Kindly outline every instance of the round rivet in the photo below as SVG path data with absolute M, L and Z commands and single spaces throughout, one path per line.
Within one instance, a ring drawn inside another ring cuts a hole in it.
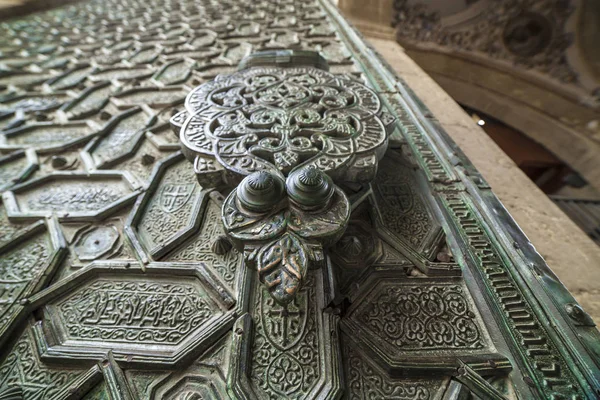
M 232 247 L 232 245 L 228 238 L 224 235 L 219 235 L 213 242 L 211 246 L 212 252 L 218 255 L 224 255 L 230 251 Z
M 68 161 L 67 160 L 64 156 L 53 156 L 51 159 L 51 164 L 54 169 L 60 169 L 64 168 L 67 164 Z
M 278 203 L 282 199 L 284 192 L 284 183 L 282 179 L 275 174 L 265 171 L 260 171 L 252 174 L 243 179 L 237 188 L 237 196 L 242 206 L 250 211 L 261 212 L 265 212 L 269 210 Z
M 572 303 L 569 303 L 564 306 L 567 312 L 567 313 L 572 319 L 578 322 L 585 322 L 587 318 L 586 319 L 587 316 L 585 312 L 580 305 Z
M 153 164 L 156 158 L 152 155 L 148 154 L 144 154 L 141 159 L 141 161 L 142 165 L 147 166 Z
M 313 210 L 325 207 L 329 202 L 335 190 L 333 183 L 330 177 L 319 169 L 313 166 L 309 166 L 292 172 L 287 179 L 286 184 L 288 194 L 292 202 L 304 210 Z
M 363 251 L 363 245 L 359 238 L 352 235 L 348 235 L 341 238 L 337 245 L 338 249 L 348 256 L 353 257 L 358 257 Z

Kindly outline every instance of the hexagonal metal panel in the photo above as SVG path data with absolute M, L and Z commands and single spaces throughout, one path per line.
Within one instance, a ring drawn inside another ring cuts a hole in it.
M 12 112 L 16 111 L 29 112 L 37 112 L 48 111 L 60 107 L 63 103 L 72 99 L 66 92 L 57 92 L 45 94 L 32 92 L 34 93 L 27 93 L 11 97 L 8 99 L 0 101 L 0 112 L 4 112 L 8 111 Z
M 75 366 L 67 367 L 56 365 L 47 365 L 39 359 L 34 336 L 31 328 L 27 327 L 10 350 L 7 357 L 0 364 L 0 396 L 4 399 L 66 399 L 69 392 L 83 394 L 76 388 L 91 377 L 96 378 L 102 378 L 99 370 L 85 372 L 90 366 Z M 93 372 L 99 372 L 100 377 Z
M 213 249 L 214 242 L 225 235 L 221 219 L 221 208 L 222 200 L 216 192 L 211 192 L 211 197 L 206 204 L 199 229 L 191 235 L 189 239 L 165 256 L 164 260 L 171 262 L 194 263 L 202 262 L 234 292 L 238 294 L 237 298 L 242 295 L 248 283 L 245 278 L 248 269 L 244 266 L 242 254 L 237 250 L 233 248 L 223 254 L 217 254 Z
M 443 232 L 440 225 L 435 219 L 428 203 L 423 197 L 413 170 L 395 151 L 389 151 L 381 161 L 379 171 L 372 185 L 374 197 L 377 228 L 392 246 L 398 247 L 398 243 L 404 244 L 425 258 L 433 257 L 443 238 Z
M 29 226 L 18 235 L 0 246 L 0 348 L 16 324 L 23 319 L 24 306 L 29 302 L 25 298 L 34 294 L 46 285 L 50 280 L 62 258 L 66 249 L 66 244 L 58 229 L 56 222 L 51 219 L 46 222 L 40 221 Z
M 38 158 L 37 155 L 33 149 L 28 149 L 24 151 L 17 151 L 2 157 L 0 157 L 0 191 L 6 190 L 15 184 L 26 180 L 39 166 Z
M 60 111 L 69 119 L 74 120 L 82 119 L 92 115 L 98 112 L 108 103 L 110 96 L 115 90 L 108 81 L 105 81 L 89 87 L 80 93 L 79 96 L 63 106 Z
M 92 122 L 72 122 L 60 124 L 50 122 L 46 123 L 38 123 L 27 125 L 6 131 L 4 135 L 0 135 L 0 151 L 13 150 L 28 148 L 33 148 L 39 153 L 44 153 L 64 150 L 71 146 L 86 142 L 99 132 L 99 126 Z
M 3 193 L 3 201 L 10 219 L 23 220 L 41 218 L 56 214 L 60 220 L 87 221 L 105 217 L 119 207 L 133 201 L 139 193 L 123 173 L 112 171 L 100 171 L 92 174 L 73 173 L 63 172 L 51 174 L 30 182 L 15 187 L 10 191 Z
M 177 245 L 187 239 L 199 227 L 206 202 L 205 193 L 196 181 L 192 166 L 185 159 L 181 153 L 177 153 L 161 162 L 152 179 L 152 183 L 144 195 L 137 202 L 127 225 L 126 232 L 143 260 L 150 258 L 158 260 Z
M 43 329 L 36 329 L 36 336 L 47 344 L 43 356 L 52 359 L 71 358 L 93 360 L 110 349 L 117 360 L 131 365 L 161 363 L 171 365 L 186 357 L 196 356 L 209 347 L 233 324 L 235 312 L 229 311 L 235 302 L 202 265 L 196 266 L 172 265 L 168 266 L 148 265 L 142 269 L 125 263 L 97 261 L 45 290 L 32 300 L 35 304 L 44 305 Z
M 120 109 L 126 109 L 137 106 L 144 105 L 154 108 L 162 108 L 182 101 L 185 97 L 185 90 L 179 86 L 166 86 L 159 88 L 149 87 L 137 88 L 124 91 L 116 95 L 111 98 L 112 103 Z
M 343 351 L 345 371 L 345 394 L 347 399 L 351 400 L 374 399 L 432 399 L 441 400 L 450 379 L 442 376 L 402 377 L 392 378 L 385 370 L 376 364 L 368 354 L 360 349 L 349 335 L 342 334 Z
M 139 107 L 134 107 L 113 117 L 106 125 L 103 129 L 103 133 L 86 147 L 83 156 L 87 166 L 91 169 L 105 169 L 113 165 L 126 158 L 134 152 L 143 137 L 145 129 L 154 123 L 155 116 L 145 111 Z

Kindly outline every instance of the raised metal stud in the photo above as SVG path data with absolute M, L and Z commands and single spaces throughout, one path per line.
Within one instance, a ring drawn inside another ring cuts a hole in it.
M 273 173 L 266 171 L 258 171 L 250 175 L 243 179 L 236 189 L 238 198 L 242 207 L 250 211 L 259 212 L 267 212 L 282 200 L 284 193 L 284 184 L 283 179 Z
M 329 203 L 335 191 L 333 183 L 329 176 L 314 166 L 310 166 L 292 172 L 287 179 L 286 184 L 288 195 L 291 201 L 300 208 L 307 211 L 320 209 L 326 207 Z

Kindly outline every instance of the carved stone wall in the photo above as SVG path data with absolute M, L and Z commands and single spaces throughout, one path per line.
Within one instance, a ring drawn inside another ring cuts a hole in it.
M 600 85 L 594 59 L 597 50 L 588 44 L 598 36 L 590 20 L 599 18 L 593 1 L 528 1 L 522 2 L 483 0 L 474 2 L 396 1 L 393 7 L 395 32 L 382 34 L 382 21 L 354 11 L 352 0 L 341 0 L 341 7 L 362 31 L 373 37 L 395 38 L 404 48 L 406 52 L 458 102 L 489 115 L 522 132 L 541 144 L 579 173 L 594 187 L 600 188 L 599 155 L 600 149 L 598 89 Z M 378 7 L 386 7 L 387 3 L 380 1 Z

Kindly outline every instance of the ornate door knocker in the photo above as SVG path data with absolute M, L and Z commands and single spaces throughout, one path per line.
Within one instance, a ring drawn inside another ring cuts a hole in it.
M 326 61 L 316 52 L 284 50 L 256 53 L 243 60 L 237 72 L 220 76 L 196 88 L 187 96 L 184 114 L 175 115 L 173 124 L 185 119 L 180 130 L 180 140 L 184 154 L 192 162 L 199 182 L 205 188 L 228 186 L 234 188 L 225 200 L 222 209 L 222 220 L 227 234 L 236 247 L 244 253 L 246 264 L 256 269 L 260 279 L 276 301 L 285 304 L 291 301 L 301 286 L 308 268 L 318 267 L 326 259 L 325 250 L 341 237 L 349 220 L 351 207 L 347 196 L 339 186 L 346 182 L 365 184 L 374 179 L 378 163 L 387 149 L 389 128 L 393 121 L 384 116 L 381 103 L 376 93 L 352 77 L 329 73 Z

